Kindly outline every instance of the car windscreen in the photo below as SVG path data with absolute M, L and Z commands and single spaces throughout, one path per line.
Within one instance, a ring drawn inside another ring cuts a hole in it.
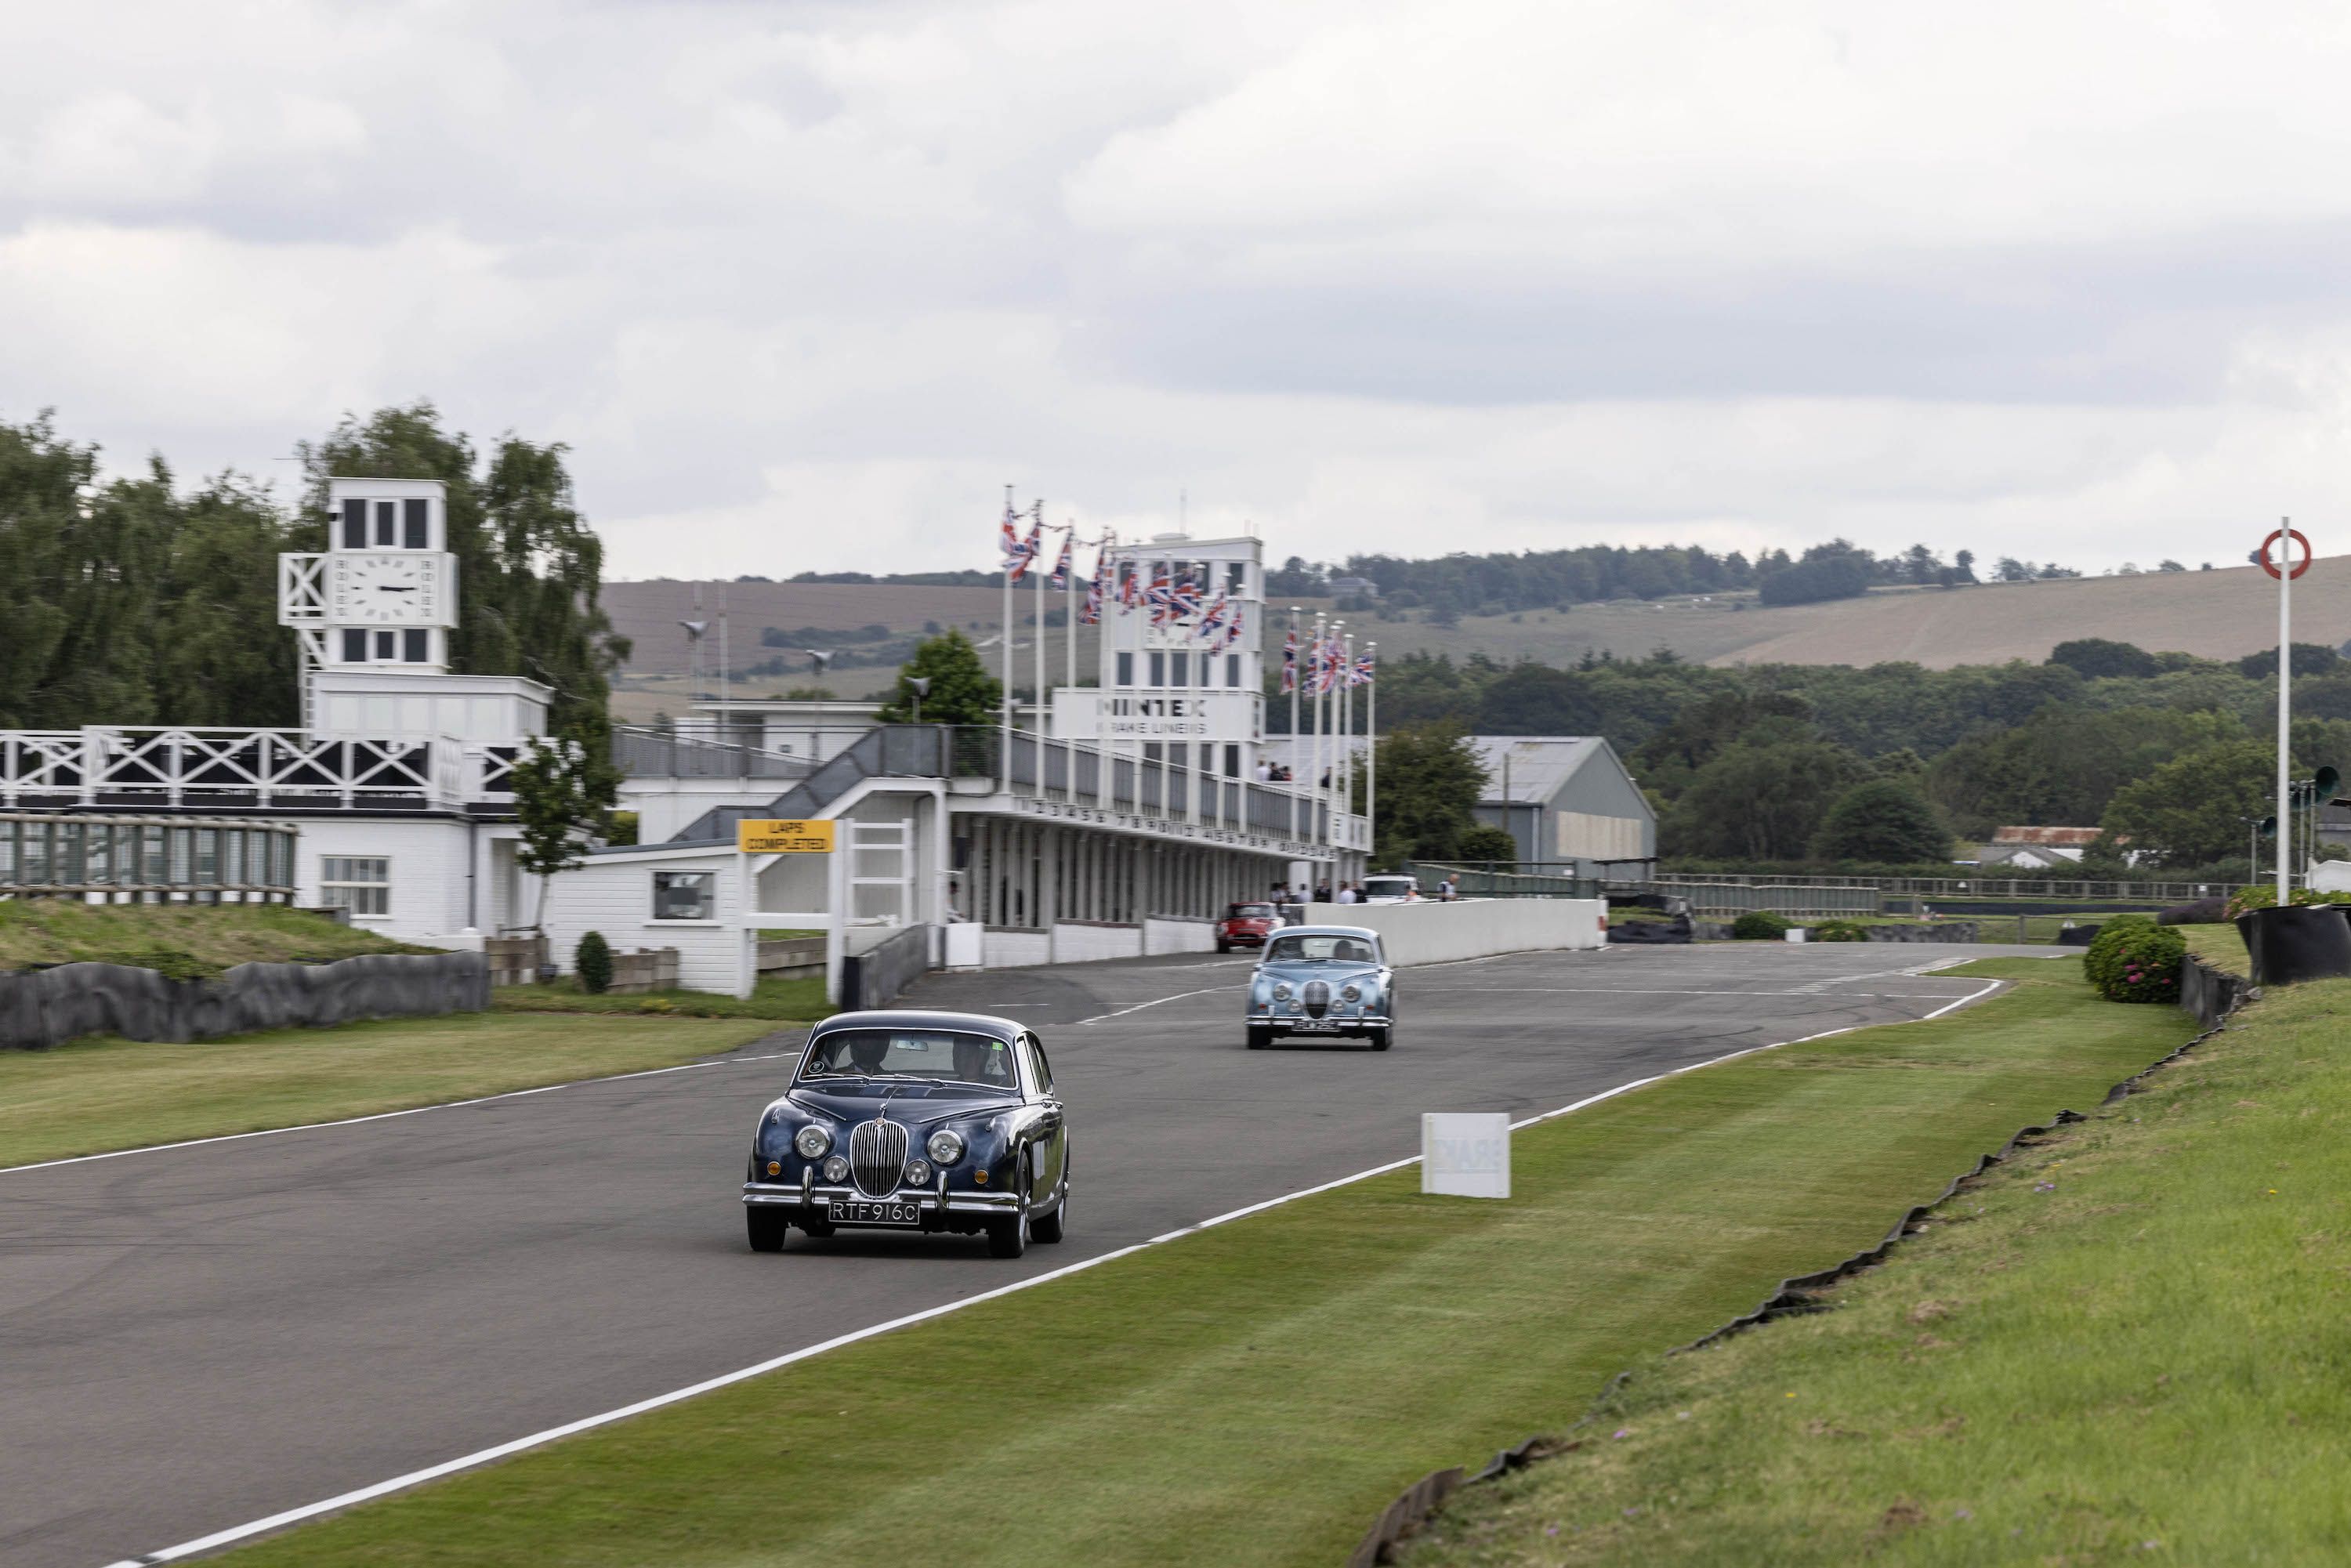
M 1374 963 L 1378 961 L 1372 943 L 1362 937 L 1324 934 L 1290 934 L 1275 937 L 1268 946 L 1264 961 L 1270 963 L 1295 962 L 1329 962 Z
M 1272 904 L 1231 904 L 1228 917 L 1238 919 L 1277 919 L 1277 912 Z
M 841 1077 L 914 1079 L 967 1084 L 1008 1091 L 1015 1086 L 1011 1047 L 1005 1040 L 982 1035 L 944 1030 L 850 1029 L 826 1032 L 810 1044 L 799 1074 L 802 1081 Z

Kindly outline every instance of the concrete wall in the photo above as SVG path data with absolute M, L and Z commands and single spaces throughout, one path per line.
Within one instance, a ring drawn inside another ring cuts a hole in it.
M 1399 965 L 1435 963 L 1525 951 L 1596 949 L 1604 945 L 1600 923 L 1606 907 L 1602 900 L 1545 899 L 1497 899 L 1364 905 L 1310 904 L 1306 923 L 1364 926 L 1380 933 L 1389 962 Z
M 178 1042 L 266 1029 L 327 1026 L 369 1019 L 428 1016 L 486 1009 L 489 1001 L 488 967 L 480 953 L 453 953 L 427 956 L 368 955 L 325 965 L 245 964 L 208 980 L 172 981 L 150 969 L 109 964 L 69 964 L 41 971 L 0 974 L 0 1049 L 46 1049 L 84 1035 L 112 1032 L 132 1040 Z
M 1051 962 L 1058 963 L 1095 961 L 1142 956 L 1144 950 L 1142 929 L 1136 925 L 1090 922 L 1066 922 L 1056 924 L 1051 932 Z
M 1050 937 L 1047 932 L 989 927 L 986 930 L 983 941 L 983 967 L 989 969 L 1046 965 L 1051 961 Z
M 1216 922 L 1165 917 L 1148 917 L 1144 924 L 1144 950 L 1146 956 L 1177 953 L 1213 952 L 1215 946 Z

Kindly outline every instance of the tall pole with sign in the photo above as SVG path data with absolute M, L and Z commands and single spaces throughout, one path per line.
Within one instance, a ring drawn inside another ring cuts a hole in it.
M 2290 747 L 2291 678 L 2290 596 L 2292 581 L 2309 568 L 2312 553 L 2311 542 L 2290 524 L 2290 518 L 2282 518 L 2280 528 L 2263 540 L 2258 558 L 2262 568 L 2279 581 L 2279 640 L 2275 821 L 2276 830 L 2275 895 L 2278 906 L 2287 905 L 2291 896 L 2291 862 L 2295 836 L 2293 830 Z M 2294 546 L 2300 544 L 2304 554 L 2299 564 L 2294 562 Z M 2272 546 L 2277 546 L 2277 561 L 2272 561 Z

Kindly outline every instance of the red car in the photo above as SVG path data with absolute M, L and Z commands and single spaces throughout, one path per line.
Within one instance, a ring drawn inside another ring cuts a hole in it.
M 1280 926 L 1281 922 L 1276 906 L 1269 903 L 1236 903 L 1228 905 L 1227 915 L 1217 926 L 1216 946 L 1217 953 L 1229 953 L 1235 946 L 1263 947 L 1270 935 Z

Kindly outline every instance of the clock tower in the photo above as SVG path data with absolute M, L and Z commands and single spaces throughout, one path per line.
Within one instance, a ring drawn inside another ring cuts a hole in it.
M 455 557 L 447 551 L 444 486 L 438 481 L 337 477 L 329 480 L 330 549 L 321 554 L 287 554 L 280 557 L 279 622 L 297 629 L 309 669 L 339 671 L 381 669 L 413 674 L 447 673 L 447 632 L 457 624 Z

